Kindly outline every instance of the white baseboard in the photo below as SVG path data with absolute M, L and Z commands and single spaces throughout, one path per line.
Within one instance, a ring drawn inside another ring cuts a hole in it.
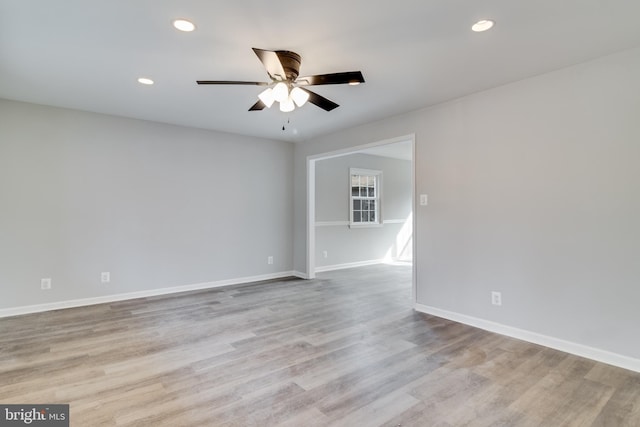
M 370 260 L 356 262 L 339 264 L 324 266 L 316 267 L 315 272 L 325 272 L 344 269 L 360 267 L 380 264 L 397 265 L 405 265 L 413 263 L 411 259 L 397 258 L 390 259 L 385 258 L 386 259 Z M 300 274 L 306 276 L 297 276 L 303 278 L 309 278 L 303 273 L 299 273 Z M 293 273 L 297 275 L 298 271 Z
M 291 271 L 246 277 L 230 279 L 187 285 L 126 293 L 79 299 L 42 304 L 18 307 L 14 308 L 0 309 L 0 318 L 41 312 L 69 308 L 93 305 L 147 297 L 214 288 L 282 278 L 296 276 L 295 272 Z
M 350 268 L 366 266 L 384 263 L 386 260 L 381 259 L 379 260 L 371 260 L 356 262 L 339 264 L 324 266 L 316 267 L 315 272 L 324 272 Z
M 307 274 L 302 272 L 297 271 L 293 271 L 292 274 L 295 277 L 302 278 L 300 279 L 305 279 L 305 280 L 309 278 Z
M 637 359 L 600 349 L 525 330 L 482 319 L 432 307 L 420 304 L 415 304 L 414 309 L 420 312 L 436 316 L 496 333 L 540 345 L 600 362 L 637 372 L 640 372 L 640 359 Z

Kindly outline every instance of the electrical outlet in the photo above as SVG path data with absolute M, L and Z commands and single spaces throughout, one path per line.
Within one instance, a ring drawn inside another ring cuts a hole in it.
M 326 258 L 324 259 L 328 258 L 328 250 L 327 252 L 326 250 L 322 252 L 323 258 Z
M 273 256 L 268 256 L 267 263 L 270 265 L 272 265 L 274 261 Z
M 101 283 L 109 283 L 110 281 L 110 272 L 102 272 L 100 278 L 101 276 Z
M 491 293 L 491 302 L 493 305 L 500 306 L 502 305 L 501 294 L 501 292 L 493 291 Z
M 51 289 L 52 283 L 52 279 L 50 278 L 42 278 L 41 281 L 41 289 L 43 290 L 47 290 Z

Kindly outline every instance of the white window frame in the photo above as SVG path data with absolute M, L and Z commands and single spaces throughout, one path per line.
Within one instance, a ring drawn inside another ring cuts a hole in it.
M 376 227 L 380 227 L 383 225 L 382 216 L 382 210 L 381 206 L 382 202 L 382 171 L 357 168 L 350 168 L 349 173 L 349 180 L 348 184 L 349 194 L 349 227 L 354 228 Z M 362 177 L 373 177 L 375 182 L 374 187 L 374 196 L 354 196 L 352 189 L 352 177 L 355 175 Z M 375 221 L 354 221 L 354 201 L 359 201 L 362 203 L 366 201 L 375 201 L 375 209 L 374 211 Z

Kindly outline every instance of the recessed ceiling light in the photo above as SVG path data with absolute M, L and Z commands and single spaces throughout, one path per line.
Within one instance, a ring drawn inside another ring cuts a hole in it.
M 347 85 L 355 86 L 360 84 L 360 82 L 358 81 L 351 81 L 347 83 L 349 84 Z
M 190 32 L 195 30 L 195 25 L 191 22 L 187 20 L 183 19 L 178 19 L 173 21 L 173 26 L 177 29 L 184 32 Z
M 481 20 L 477 22 L 471 27 L 474 32 L 481 32 L 486 31 L 490 29 L 494 26 L 494 21 L 488 20 Z
M 140 77 L 142 78 L 138 78 L 138 82 L 145 85 L 153 85 L 154 83 L 155 82 L 151 79 L 147 78 Z

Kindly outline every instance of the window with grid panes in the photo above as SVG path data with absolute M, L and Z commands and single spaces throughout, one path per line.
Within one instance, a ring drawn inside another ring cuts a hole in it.
M 380 205 L 381 181 L 382 171 L 358 169 L 351 168 L 350 171 L 350 226 L 357 226 L 378 225 L 382 223 L 380 217 Z

